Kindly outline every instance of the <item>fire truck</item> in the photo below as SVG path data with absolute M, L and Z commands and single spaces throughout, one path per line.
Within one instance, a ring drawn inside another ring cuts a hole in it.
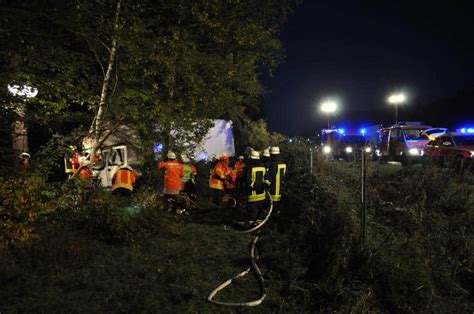
M 322 129 L 322 152 L 324 157 L 330 159 L 343 159 L 347 161 L 355 160 L 361 157 L 363 151 L 370 149 L 370 147 L 366 146 L 367 142 L 365 136 L 365 129 L 356 130 L 350 129 L 347 130 L 340 128 L 338 129 Z
M 401 162 L 403 166 L 404 166 L 414 163 L 420 163 L 423 161 L 424 149 L 430 139 L 428 135 L 424 131 L 431 129 L 431 126 L 425 125 L 420 122 L 401 122 L 397 124 L 379 129 L 379 135 L 376 147 L 376 154 L 380 162 L 394 161 Z

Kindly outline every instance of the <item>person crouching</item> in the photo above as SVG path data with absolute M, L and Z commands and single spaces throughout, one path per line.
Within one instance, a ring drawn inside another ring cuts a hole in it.
M 129 166 L 125 164 L 120 167 L 114 174 L 112 180 L 112 194 L 125 197 L 131 197 L 135 183 L 137 175 L 135 170 L 134 170 Z

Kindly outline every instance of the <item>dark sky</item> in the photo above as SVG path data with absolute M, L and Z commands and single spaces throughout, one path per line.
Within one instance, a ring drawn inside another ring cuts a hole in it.
M 473 11 L 468 9 L 467 2 L 451 1 L 434 2 L 409 1 L 330 1 L 306 0 L 282 28 L 281 35 L 287 57 L 284 63 L 277 69 L 274 78 L 265 80 L 265 85 L 271 91 L 264 99 L 265 116 L 270 130 L 289 135 L 307 134 L 327 125 L 327 117 L 318 110 L 321 99 L 336 97 L 340 108 L 332 120 L 340 125 L 371 124 L 393 122 L 395 109 L 386 103 L 386 96 L 393 91 L 402 90 L 408 95 L 407 104 L 398 112 L 401 120 L 408 115 L 411 106 L 430 103 L 441 98 L 453 96 L 460 90 L 474 83 L 474 24 Z

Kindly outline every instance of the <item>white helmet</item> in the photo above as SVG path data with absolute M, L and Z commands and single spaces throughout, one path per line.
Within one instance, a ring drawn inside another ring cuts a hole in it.
M 280 150 L 278 146 L 273 146 L 270 151 L 271 154 L 274 155 L 280 154 Z
M 266 149 L 264 149 L 263 152 L 263 156 L 266 157 L 270 157 L 270 152 L 268 148 Z
M 252 150 L 250 153 L 250 159 L 255 159 L 253 160 L 260 159 L 260 153 L 258 151 Z
M 30 159 L 31 157 L 32 156 L 28 153 L 24 152 L 22 152 L 18 157 L 22 159 L 25 158 L 26 158 Z
M 176 159 L 176 154 L 174 152 L 170 151 L 168 151 L 167 156 L 168 159 Z
M 189 163 L 190 161 L 190 160 L 187 156 L 186 154 L 182 154 L 181 157 L 183 163 Z
M 241 155 L 237 157 L 237 159 L 242 160 L 244 159 L 244 156 Z

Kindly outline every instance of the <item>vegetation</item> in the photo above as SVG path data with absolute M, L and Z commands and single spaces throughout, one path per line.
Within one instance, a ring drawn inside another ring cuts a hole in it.
M 207 294 L 220 283 L 248 267 L 247 246 L 251 237 L 232 232 L 233 211 L 216 207 L 206 201 L 208 165 L 200 162 L 197 191 L 201 198 L 196 207 L 179 217 L 161 211 L 162 199 L 156 188 L 161 182 L 150 157 L 144 166 L 137 193 L 129 200 L 115 197 L 94 184 L 61 178 L 62 157 L 70 144 L 77 145 L 90 129 L 96 138 L 116 120 L 136 126 L 145 145 L 158 140 L 170 147 L 182 149 L 182 143 L 170 141 L 171 130 L 181 131 L 183 142 L 201 137 L 207 131 L 209 118 L 226 118 L 234 121 L 238 152 L 249 146 L 259 149 L 278 143 L 288 164 L 285 199 L 261 234 L 259 263 L 268 282 L 268 296 L 262 305 L 247 311 L 260 313 L 341 312 L 470 312 L 473 307 L 474 176 L 426 167 L 399 168 L 392 165 L 370 164 L 368 170 L 367 245 L 360 248 L 360 171 L 358 163 L 322 161 L 305 140 L 295 139 L 291 144 L 281 135 L 268 133 L 265 122 L 259 119 L 263 88 L 259 80 L 262 73 L 270 74 L 283 57 L 281 44 L 277 37 L 279 28 L 298 1 L 283 0 L 165 1 L 50 1 L 0 1 L 0 72 L 0 86 L 30 84 L 40 89 L 37 98 L 26 100 L 0 91 L 0 297 L 0 312 L 216 312 L 227 311 L 206 301 Z M 26 106 L 34 153 L 30 170 L 16 169 L 9 126 L 19 118 L 14 108 L 20 102 Z M 252 300 L 258 295 L 257 279 L 249 275 L 221 293 L 219 299 L 234 301 Z M 310 154 L 314 154 L 313 170 L 310 174 Z
M 298 141 L 281 146 L 289 165 L 286 199 L 280 214 L 274 216 L 262 233 L 259 248 L 261 259 L 259 263 L 268 282 L 269 295 L 262 305 L 251 310 L 258 313 L 279 312 L 351 311 L 356 312 L 379 311 L 400 312 L 467 312 L 472 308 L 473 258 L 474 177 L 470 174 L 459 176 L 450 171 L 415 166 L 408 168 L 375 164 L 369 164 L 368 222 L 367 243 L 366 249 L 360 250 L 359 196 L 359 164 L 343 162 L 325 162 L 315 157 L 313 175 L 309 174 L 308 146 Z M 3 312 L 67 310 L 72 311 L 121 311 L 210 312 L 224 310 L 204 300 L 209 292 L 221 282 L 246 268 L 248 264 L 247 247 L 251 237 L 236 234 L 230 224 L 231 212 L 213 207 L 202 197 L 198 208 L 191 210 L 189 216 L 175 217 L 161 212 L 160 198 L 154 189 L 142 189 L 129 203 L 112 198 L 109 194 L 93 186 L 85 187 L 69 181 L 50 193 L 39 181 L 43 204 L 54 204 L 54 210 L 45 211 L 39 208 L 26 208 L 36 215 L 26 225 L 35 237 L 19 238 L 3 232 L 0 275 L 2 285 L 0 307 Z M 238 281 L 219 295 L 219 299 L 232 301 L 251 300 L 258 295 L 257 279 L 249 276 Z M 2 217 L 12 202 L 8 199 L 18 197 L 2 191 Z M 206 185 L 205 176 L 198 183 Z

